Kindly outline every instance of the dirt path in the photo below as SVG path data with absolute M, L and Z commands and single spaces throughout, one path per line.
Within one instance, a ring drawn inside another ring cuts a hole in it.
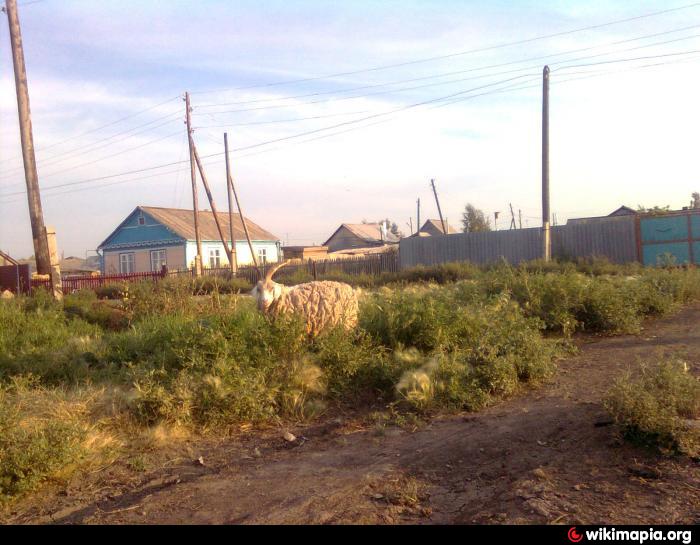
M 563 362 L 554 383 L 477 414 L 435 420 L 416 432 L 395 428 L 354 429 L 337 421 L 291 431 L 308 439 L 300 446 L 289 446 L 277 433 L 263 437 L 254 434 L 210 447 L 203 452 L 205 467 L 189 463 L 155 474 L 144 483 L 76 505 L 69 497 L 24 522 L 95 523 L 522 523 L 700 523 L 700 464 L 686 459 L 667 459 L 620 442 L 599 402 L 615 376 L 637 365 L 639 358 L 653 358 L 663 353 L 681 352 L 694 365 L 693 372 L 700 373 L 700 306 L 691 307 L 672 317 L 650 323 L 642 335 L 586 340 L 579 355 Z

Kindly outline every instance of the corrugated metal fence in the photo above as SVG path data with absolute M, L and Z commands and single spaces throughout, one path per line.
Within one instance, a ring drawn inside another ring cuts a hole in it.
M 530 228 L 499 231 L 451 234 L 446 236 L 412 237 L 402 239 L 400 243 L 400 259 L 401 269 L 417 265 L 433 265 L 454 261 L 468 261 L 479 264 L 489 263 L 504 259 L 511 263 L 516 263 L 539 258 L 542 254 L 542 228 Z M 635 217 L 615 217 L 575 222 L 552 228 L 552 253 L 554 258 L 572 258 L 596 256 L 604 256 L 614 262 L 623 263 L 637 260 L 637 249 Z

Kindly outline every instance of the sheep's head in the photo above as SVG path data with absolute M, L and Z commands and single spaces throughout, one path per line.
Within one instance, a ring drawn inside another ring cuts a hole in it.
M 256 300 L 258 309 L 262 311 L 267 311 L 274 301 L 280 297 L 284 289 L 284 285 L 272 281 L 273 274 L 287 263 L 281 263 L 269 269 L 264 279 L 259 280 L 251 292 L 251 294 Z

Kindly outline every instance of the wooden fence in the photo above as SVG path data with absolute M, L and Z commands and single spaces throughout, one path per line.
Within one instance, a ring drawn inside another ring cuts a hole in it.
M 341 273 L 352 275 L 366 274 L 375 276 L 387 272 L 397 272 L 399 268 L 398 252 L 392 252 L 339 259 L 298 261 L 291 262 L 282 269 L 275 277 L 282 281 L 286 278 L 297 276 L 306 276 L 310 279 L 322 279 L 326 276 Z M 194 272 L 191 268 L 181 270 L 164 270 L 160 272 L 148 272 L 119 275 L 81 276 L 67 276 L 62 278 L 63 292 L 67 294 L 83 289 L 94 289 L 105 286 L 126 282 L 149 281 L 156 282 L 168 277 L 189 277 L 194 278 Z M 244 279 L 253 285 L 258 279 L 257 270 L 252 265 L 239 267 L 235 277 Z M 206 268 L 202 271 L 204 276 L 216 276 L 228 279 L 232 277 L 231 270 L 227 268 Z M 50 280 L 31 280 L 31 288 L 50 288 Z M 268 267 L 275 265 L 266 263 L 261 268 L 264 272 Z

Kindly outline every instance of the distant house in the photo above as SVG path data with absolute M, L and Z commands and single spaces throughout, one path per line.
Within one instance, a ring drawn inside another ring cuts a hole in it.
M 629 207 L 623 205 L 612 212 L 606 216 L 599 216 L 578 218 L 574 218 L 568 219 L 567 224 L 584 223 L 588 222 L 591 220 L 598 220 L 606 218 L 612 218 L 630 216 L 638 215 L 637 211 Z
M 99 265 L 94 267 L 94 261 L 90 262 L 86 259 L 81 258 L 79 257 L 72 256 L 61 259 L 59 264 L 62 275 L 90 275 L 98 271 Z
M 444 234 L 442 223 L 439 219 L 428 219 L 424 224 L 419 230 L 420 231 L 411 236 L 431 236 L 440 235 Z M 447 228 L 448 234 L 459 232 L 451 226 L 445 222 L 447 224 Z
M 329 238 L 323 245 L 328 247 L 328 252 L 357 248 L 368 248 L 380 246 L 387 244 L 397 244 L 399 241 L 399 237 L 393 234 L 380 223 L 369 223 L 353 224 L 343 223 Z
M 193 268 L 197 251 L 196 247 L 193 210 L 139 206 L 99 245 L 98 250 L 102 254 L 101 267 L 103 274 L 126 274 L 136 272 L 160 271 L 164 265 L 171 269 Z M 202 241 L 203 267 L 224 267 L 228 265 L 227 255 L 218 233 L 213 213 L 209 211 L 200 211 L 199 216 L 200 235 Z M 259 261 L 275 262 L 279 260 L 281 243 L 278 237 L 246 218 L 246 222 L 256 256 Z M 244 265 L 252 263 L 251 253 L 246 240 L 240 215 L 235 213 L 233 222 L 237 265 Z M 218 217 L 229 245 L 229 216 L 227 212 L 219 212 Z
M 328 248 L 325 246 L 283 246 L 282 251 L 284 259 L 300 259 L 304 260 L 315 259 L 325 259 L 328 255 Z
M 608 213 L 608 217 L 621 216 L 632 215 L 636 215 L 637 211 L 629 207 L 623 205 L 614 211 L 609 214 Z
M 14 259 L 10 256 L 4 252 L 0 251 L 0 266 L 19 265 L 18 261 Z

